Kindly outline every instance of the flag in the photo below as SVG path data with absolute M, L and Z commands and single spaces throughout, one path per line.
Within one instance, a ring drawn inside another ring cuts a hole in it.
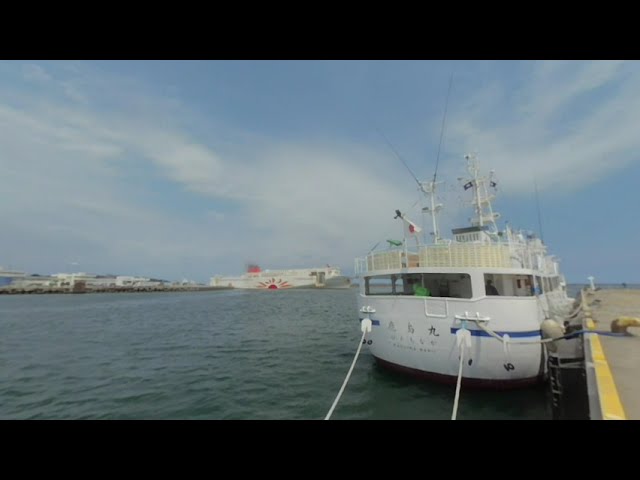
M 406 237 L 409 237 L 417 235 L 422 229 L 415 224 L 411 221 L 407 219 L 404 215 L 402 215 L 402 219 L 404 223 L 404 232 Z
M 464 185 L 464 189 L 465 191 L 472 187 L 473 185 L 473 181 L 470 181 Z
M 497 185 L 498 184 L 494 181 L 490 181 L 490 186 L 495 188 Z

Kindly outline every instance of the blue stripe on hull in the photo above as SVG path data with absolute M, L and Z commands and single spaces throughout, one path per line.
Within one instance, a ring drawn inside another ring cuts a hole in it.
M 537 337 L 541 336 L 541 330 L 534 330 L 532 331 L 508 332 L 501 331 L 495 333 L 500 336 L 505 336 L 503 335 L 508 334 L 510 338 L 518 338 Z M 468 329 L 472 336 L 487 337 L 491 337 L 491 335 L 483 330 Z M 380 320 L 372 320 L 372 326 L 380 326 Z M 451 327 L 450 332 L 454 334 L 461 328 L 456 328 Z M 359 319 L 360 321 L 363 319 Z
M 498 335 L 502 337 L 506 334 L 511 338 L 536 337 L 541 337 L 541 330 L 534 330 L 532 331 L 510 332 L 494 332 Z M 472 336 L 491 337 L 491 335 L 483 330 L 476 330 L 468 329 Z M 455 334 L 461 328 L 453 328 L 453 326 L 450 330 L 451 334 Z

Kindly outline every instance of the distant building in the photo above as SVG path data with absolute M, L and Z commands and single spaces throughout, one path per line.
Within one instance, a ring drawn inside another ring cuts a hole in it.
M 0 288 L 5 287 L 11 285 L 15 280 L 23 278 L 27 275 L 25 272 L 14 271 L 12 270 L 7 270 L 0 266 Z
M 56 282 L 54 278 L 49 276 L 31 275 L 26 275 L 19 277 L 14 277 L 12 282 L 10 283 L 10 287 L 27 289 L 32 288 L 43 288 L 48 287 L 55 286 Z
M 82 272 L 78 273 L 61 273 L 53 274 L 52 277 L 56 279 L 56 286 L 61 287 L 73 287 L 76 282 L 85 282 L 85 285 L 95 285 L 98 283 L 109 283 L 107 282 L 98 281 L 98 275 L 89 274 Z
M 39 275 L 30 275 L 24 272 L 9 270 L 4 269 L 0 266 L 0 288 L 6 287 L 21 288 L 25 289 L 50 287 L 67 288 L 73 288 L 77 285 L 81 285 L 89 289 L 96 289 L 118 287 L 155 287 L 170 283 L 165 280 L 134 276 L 98 275 L 83 272 L 71 273 L 57 273 L 49 276 Z
M 151 287 L 160 286 L 166 283 L 164 280 L 160 280 L 143 277 L 129 276 L 116 276 L 116 285 L 119 286 L 142 287 Z

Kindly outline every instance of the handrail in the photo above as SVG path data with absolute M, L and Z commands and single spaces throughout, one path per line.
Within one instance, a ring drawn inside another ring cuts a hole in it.
M 421 246 L 417 250 L 391 249 L 382 251 L 372 252 L 364 257 L 358 257 L 355 261 L 356 271 L 358 275 L 372 271 L 412 268 L 406 261 L 404 255 L 417 256 L 418 262 L 417 267 L 474 268 L 515 268 L 513 261 L 517 261 L 522 269 L 533 270 L 543 275 L 557 275 L 557 263 L 546 255 L 542 249 L 529 247 L 525 244 L 517 244 L 510 245 L 506 243 L 485 244 L 479 243 L 443 243 L 431 245 Z M 535 260 L 542 259 L 539 266 Z

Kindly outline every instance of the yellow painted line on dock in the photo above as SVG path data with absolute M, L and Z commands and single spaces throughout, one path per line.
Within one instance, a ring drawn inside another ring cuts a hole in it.
M 586 325 L 589 330 L 595 330 L 595 324 L 591 318 L 586 318 Z
M 596 377 L 596 381 L 602 416 L 603 420 L 627 420 L 626 416 L 609 366 L 599 338 L 597 334 L 590 334 L 590 342 Z M 587 319 L 587 324 L 588 328 L 593 329 L 589 324 L 593 325 L 592 319 Z

